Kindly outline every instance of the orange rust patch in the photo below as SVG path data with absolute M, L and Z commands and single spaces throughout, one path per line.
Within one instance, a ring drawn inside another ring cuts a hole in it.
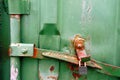
M 74 47 L 75 49 L 84 50 L 85 48 L 84 44 L 85 40 L 79 35 L 75 35 L 73 42 Z
M 36 58 L 38 53 L 38 52 L 37 48 L 34 48 L 34 51 L 33 58 Z
M 74 71 L 74 66 L 73 68 L 72 64 L 68 63 L 68 68 L 72 71 Z
M 11 14 L 10 16 L 11 18 L 15 18 L 20 19 L 20 15 L 18 14 Z
M 57 80 L 57 77 L 55 76 L 48 76 L 48 79 Z
M 80 77 L 80 74 L 73 72 L 72 74 L 75 79 Z
M 9 47 L 8 52 L 9 57 L 11 53 L 11 49 Z

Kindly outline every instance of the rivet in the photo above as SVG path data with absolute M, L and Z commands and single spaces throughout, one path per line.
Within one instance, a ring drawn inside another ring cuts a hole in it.
M 29 51 L 27 50 L 29 49 L 25 48 L 23 50 L 22 48 L 22 53 L 25 54 Z

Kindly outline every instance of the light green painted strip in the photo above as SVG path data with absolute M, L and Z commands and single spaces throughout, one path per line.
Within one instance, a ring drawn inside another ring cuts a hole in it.
M 11 43 L 16 43 L 20 42 L 20 15 L 11 15 L 10 20 L 10 29 L 11 35 L 10 33 L 11 37 Z M 10 80 L 21 80 L 20 75 L 20 59 L 17 57 L 11 57 L 10 60 Z
M 11 43 L 19 43 L 20 41 L 20 17 L 16 15 L 13 15 L 10 19 L 10 29 L 11 39 Z M 16 18 L 17 17 L 19 18 Z

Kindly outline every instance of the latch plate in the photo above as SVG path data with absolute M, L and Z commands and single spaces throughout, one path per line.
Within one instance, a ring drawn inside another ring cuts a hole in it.
M 34 47 L 34 44 L 30 44 L 18 43 L 12 43 L 10 46 L 11 52 L 10 56 L 31 56 L 29 57 L 33 56 L 34 50 L 33 51 Z

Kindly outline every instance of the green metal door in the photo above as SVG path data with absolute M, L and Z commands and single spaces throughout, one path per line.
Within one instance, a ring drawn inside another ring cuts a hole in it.
M 66 52 L 70 53 L 67 55 L 74 55 L 73 49 L 72 46 L 71 39 L 73 39 L 74 35 L 78 34 L 82 35 L 85 39 L 86 44 L 85 45 L 87 53 L 91 55 L 91 59 L 92 58 L 98 61 L 96 61 L 102 68 L 101 70 L 94 68 L 88 67 L 88 74 L 83 76 L 84 75 L 79 75 L 75 65 L 74 64 L 56 59 L 50 58 L 39 59 L 26 57 L 13 57 L 10 59 L 11 65 L 15 65 L 15 73 L 18 73 L 16 77 L 12 80 L 119 80 L 120 74 L 120 67 L 119 56 L 120 58 L 119 49 L 120 45 L 119 40 L 119 33 L 120 23 L 119 25 L 120 17 L 120 11 L 119 9 L 120 5 L 120 1 L 118 0 L 7 0 L 9 1 L 4 0 L 8 5 L 8 15 L 19 15 L 20 19 L 14 17 L 10 17 L 10 22 L 12 19 L 13 23 L 12 22 L 10 26 L 15 26 L 19 27 L 20 25 L 20 37 L 19 35 L 20 40 L 15 41 L 15 40 L 12 42 L 29 43 L 36 44 L 34 45 L 38 48 L 56 51 L 62 52 Z M 14 74 L 10 73 L 10 78 L 9 76 L 5 78 L 4 76 L 3 76 L 3 80 L 7 80 L 11 79 L 11 75 L 14 76 Z M 13 34 L 16 34 L 16 29 L 14 29 Z M 3 75 L 5 75 L 5 68 L 3 68 L 4 73 Z M 7 63 L 8 59 L 5 64 L 10 64 L 8 63 Z M 6 35 L 1 35 L 4 36 Z M 14 61 L 13 63 L 11 62 Z

